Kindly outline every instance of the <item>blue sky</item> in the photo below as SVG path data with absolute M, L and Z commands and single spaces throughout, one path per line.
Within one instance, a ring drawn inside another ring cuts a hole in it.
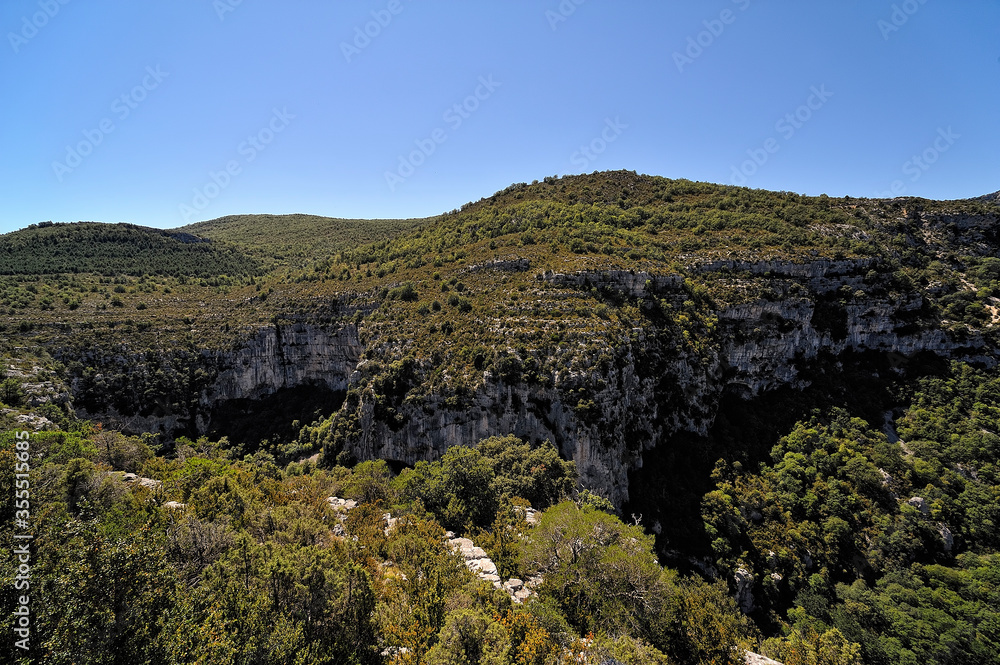
M 551 176 L 611 169 L 812 194 L 874 196 L 892 193 L 938 198 L 968 197 L 999 190 L 1000 2 L 993 0 L 811 0 L 698 0 L 613 2 L 594 0 L 479 1 L 385 0 L 341 2 L 310 0 L 5 0 L 0 7 L 0 119 L 0 232 L 45 220 L 127 222 L 167 228 L 229 214 L 302 212 L 340 217 L 420 217 L 444 212 L 518 182 Z

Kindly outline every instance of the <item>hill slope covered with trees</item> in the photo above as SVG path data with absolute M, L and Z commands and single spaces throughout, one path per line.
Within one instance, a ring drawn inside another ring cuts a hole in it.
M 22 231 L 1 240 L 33 243 L 34 264 L 3 277 L 4 429 L 38 428 L 31 454 L 40 581 L 37 656 L 61 663 L 93 652 L 92 662 L 274 662 L 519 662 L 568 662 L 574 652 L 589 662 L 738 662 L 747 647 L 789 663 L 995 663 L 1000 642 L 998 589 L 996 395 L 1000 293 L 1000 208 L 991 197 L 966 201 L 833 199 L 613 172 L 519 184 L 433 219 L 359 224 L 306 216 L 225 218 L 169 232 L 70 225 Z M 470 571 L 446 544 L 446 528 L 486 549 L 503 579 L 544 579 L 523 604 Z M 63 271 L 66 244 L 96 235 L 119 243 L 102 265 Z M 181 246 L 158 271 L 136 266 L 132 247 Z M 186 247 L 202 247 L 198 265 L 217 269 L 185 272 Z M 71 570 L 94 583 L 78 594 L 64 583 Z M 330 507 L 332 494 L 359 502 L 347 515 Z M 0 462 L 13 468 L 17 442 L 8 435 Z M 123 472 L 149 479 L 146 487 L 121 481 Z M 525 520 L 527 505 L 542 512 L 534 527 Z

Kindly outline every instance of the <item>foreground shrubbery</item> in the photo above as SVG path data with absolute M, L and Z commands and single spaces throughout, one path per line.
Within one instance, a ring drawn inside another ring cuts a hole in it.
M 751 471 L 719 463 L 715 490 L 704 496 L 703 513 L 715 554 L 716 582 L 681 575 L 658 564 L 651 535 L 613 515 L 605 499 L 576 488 L 576 470 L 549 444 L 532 446 L 514 437 L 494 437 L 394 475 L 383 461 L 320 469 L 307 460 L 279 468 L 267 452 L 236 459 L 227 442 L 179 440 L 168 458 L 157 454 L 150 438 L 130 437 L 77 423 L 77 430 L 36 433 L 31 441 L 33 663 L 517 663 L 737 663 L 744 648 L 758 649 L 791 665 L 994 663 L 1000 650 L 1000 555 L 997 550 L 1000 378 L 956 364 L 946 376 L 921 380 L 897 423 L 902 444 L 839 410 L 797 424 L 773 449 L 771 462 Z M 542 576 L 536 595 L 522 605 L 472 574 L 445 541 L 446 529 L 472 539 L 493 558 L 503 579 Z M 0 509 L 8 520 L 13 513 L 15 442 L 11 431 L 0 439 Z M 754 601 L 753 622 L 737 609 L 729 579 L 750 579 Z M 3 557 L 3 603 L 14 606 L 15 559 Z M 358 507 L 339 515 L 326 501 L 332 495 L 356 499 Z M 156 488 L 123 481 L 125 471 L 158 481 Z M 537 525 L 528 526 L 527 507 L 539 510 Z M 388 530 L 385 512 L 397 519 Z
M 33 525 L 36 533 L 32 562 L 33 660 L 49 663 L 567 663 L 572 652 L 593 663 L 739 662 L 739 646 L 755 645 L 753 628 L 738 612 L 724 585 L 683 578 L 657 564 L 650 536 L 596 507 L 607 503 L 585 492 L 574 502 L 575 470 L 549 445 L 533 447 L 513 437 L 487 439 L 475 448 L 452 448 L 440 462 L 424 463 L 394 478 L 383 462 L 368 462 L 353 468 L 318 469 L 308 462 L 280 470 L 265 453 L 235 461 L 224 446 L 205 440 L 179 442 L 171 459 L 155 455 L 148 441 L 82 426 L 81 431 L 37 433 L 31 443 Z M 477 539 L 512 574 L 545 576 L 537 595 L 523 606 L 473 576 L 445 541 L 445 526 Z M 12 515 L 14 436 L 4 435 L 0 457 L 3 515 Z M 334 494 L 360 501 L 341 524 L 325 499 Z M 4 603 L 12 607 L 14 560 L 4 557 Z M 161 482 L 156 488 L 123 482 L 126 470 Z M 542 510 L 539 526 L 527 527 L 523 510 L 530 505 Z M 398 517 L 394 528 L 386 530 L 385 511 Z M 169 500 L 186 504 L 181 508 L 163 506 Z

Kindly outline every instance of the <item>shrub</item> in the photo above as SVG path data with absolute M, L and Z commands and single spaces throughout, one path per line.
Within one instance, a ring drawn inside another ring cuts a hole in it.
M 400 300 L 406 302 L 414 302 L 418 299 L 419 295 L 413 283 L 409 282 L 393 289 L 388 292 L 388 298 L 394 300 Z
M 639 527 L 626 525 L 613 515 L 566 501 L 544 511 L 539 524 L 530 532 L 523 554 L 522 564 L 526 570 L 544 576 L 544 592 L 555 599 L 571 624 L 582 633 L 593 631 L 651 637 L 658 633 L 656 625 L 668 606 L 672 576 L 658 566 L 653 550 L 653 539 Z
M 24 398 L 24 392 L 21 383 L 15 378 L 9 377 L 4 379 L 0 384 L 0 402 L 9 406 L 14 407 L 20 406 Z

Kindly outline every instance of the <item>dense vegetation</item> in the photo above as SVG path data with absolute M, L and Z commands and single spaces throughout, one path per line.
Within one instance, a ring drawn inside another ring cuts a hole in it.
M 1000 439 L 996 428 L 1000 410 L 1000 379 L 995 371 L 983 372 L 955 363 L 945 376 L 924 378 L 915 387 L 908 407 L 896 421 L 900 440 L 893 442 L 866 422 L 841 411 L 800 423 L 774 446 L 771 463 L 748 471 L 721 464 L 716 468 L 717 488 L 705 497 L 702 510 L 718 564 L 729 573 L 741 570 L 752 575 L 762 622 L 780 625 L 787 622 L 804 635 L 836 628 L 848 639 L 861 644 L 864 663 L 995 663 L 1000 651 Z
M 606 500 L 575 488 L 575 469 L 548 446 L 533 447 L 514 437 L 492 438 L 395 475 L 383 461 L 326 469 L 309 460 L 278 467 L 265 452 L 235 460 L 229 442 L 178 440 L 170 456 L 157 455 L 155 437 L 131 437 L 63 417 L 62 430 L 33 434 L 28 457 L 33 470 L 35 662 L 267 663 L 271 662 L 516 663 L 568 662 L 578 652 L 589 663 L 710 663 L 739 662 L 739 648 L 751 648 L 791 663 L 992 663 L 999 651 L 1000 582 L 997 412 L 1000 408 L 1000 376 L 955 363 L 946 375 L 920 380 L 896 421 L 902 444 L 837 408 L 799 423 L 774 446 L 771 463 L 751 472 L 719 462 L 716 489 L 703 498 L 706 531 L 714 537 L 716 574 L 748 573 L 753 580 L 758 628 L 741 615 L 724 582 L 684 576 L 656 564 L 652 536 L 614 516 Z M 446 527 L 476 540 L 497 563 L 503 578 L 542 574 L 538 595 L 521 606 L 469 573 L 444 542 Z M 0 510 L 12 514 L 16 425 L 7 421 L 0 451 Z M 325 501 L 331 494 L 356 499 L 359 507 L 340 517 Z M 4 557 L 5 602 L 11 602 L 14 558 Z M 152 488 L 123 482 L 126 471 L 160 481 Z M 542 510 L 538 526 L 527 526 L 523 510 L 530 505 Z M 24 397 L 8 381 L 3 395 L 12 405 Z
M 736 662 L 746 647 L 795 665 L 1000 662 L 1000 375 L 994 364 L 1000 344 L 1000 212 L 994 199 L 946 202 L 809 197 L 615 172 L 523 183 L 430 220 L 351 221 L 300 215 L 232 216 L 166 232 L 127 225 L 42 225 L 0 237 L 0 431 L 0 503 L 9 535 L 16 429 L 38 430 L 31 442 L 35 662 L 58 663 L 715 663 Z M 435 408 L 461 414 L 480 401 L 488 385 L 543 421 L 559 407 L 604 442 L 621 435 L 632 452 L 650 444 L 642 430 L 618 431 L 624 407 L 606 401 L 626 384 L 619 370 L 628 362 L 636 368 L 635 382 L 653 383 L 663 431 L 671 418 L 704 418 L 708 434 L 680 430 L 643 454 L 625 511 L 579 486 L 583 474 L 551 444 L 508 436 L 510 430 L 409 466 L 355 458 L 365 426 L 401 431 Z M 849 338 L 848 313 L 899 305 L 894 329 L 966 353 L 976 364 L 862 351 L 793 360 L 797 383 L 747 399 L 727 393 L 717 413 L 693 414 L 671 368 L 718 365 L 709 382 L 725 383 L 733 370 L 719 354 L 737 342 L 764 349 L 801 325 L 775 312 L 809 310 L 808 324 L 836 342 Z M 277 339 L 300 326 L 352 332 L 360 354 L 345 391 L 310 384 L 214 409 L 209 396 L 229 357 L 265 330 Z M 444 541 L 446 530 L 469 537 L 488 552 L 503 579 L 541 574 L 545 581 L 524 605 L 472 574 Z M 840 285 L 825 291 L 787 265 L 841 261 Z M 12 604 L 10 550 L 3 559 L 4 603 Z M 349 514 L 329 507 L 331 494 L 360 502 Z M 125 471 L 160 481 L 158 488 L 123 482 Z M 745 305 L 750 322 L 739 327 L 725 316 Z M 537 526 L 526 523 L 527 506 L 542 511 Z M 162 423 L 162 433 L 137 433 L 146 422 Z
M 627 663 L 737 663 L 744 647 L 756 644 L 754 628 L 738 612 L 723 583 L 709 584 L 659 567 L 648 535 L 601 509 L 610 507 L 597 497 L 572 491 L 576 472 L 549 449 L 534 449 L 513 438 L 486 440 L 475 448 L 453 448 L 440 462 L 428 463 L 394 477 L 382 461 L 324 470 L 309 462 L 278 468 L 266 453 L 232 460 L 223 442 L 180 440 L 172 457 L 157 456 L 149 441 L 76 422 L 72 430 L 34 434 L 27 456 L 33 469 L 32 652 L 16 662 L 75 663 L 499 663 L 606 662 L 610 656 Z M 523 605 L 472 575 L 446 544 L 443 523 L 473 537 L 514 571 L 545 576 L 536 596 Z M 16 441 L 12 431 L 4 435 L 0 452 L 0 511 L 12 513 Z M 355 498 L 360 504 L 340 519 L 325 499 L 332 494 Z M 13 603 L 14 560 L 3 558 L 4 603 Z M 536 508 L 545 510 L 537 527 L 527 527 L 523 510 L 531 503 L 521 495 L 533 496 Z M 153 488 L 123 482 L 125 471 L 160 481 Z M 386 512 L 397 520 L 387 528 Z M 10 635 L 12 616 L 3 621 Z
M 262 274 L 259 264 L 233 247 L 221 246 L 206 239 L 188 234 L 141 227 L 128 224 L 113 225 L 81 222 L 76 224 L 59 224 L 43 223 L 24 230 L 0 236 L 0 275 L 31 275 L 73 273 L 92 273 L 104 276 L 130 275 L 135 276 L 147 275 L 201 277 L 224 275 L 241 276 Z
M 385 240 L 416 227 L 425 220 L 358 220 L 338 219 L 300 214 L 287 215 L 235 215 L 197 223 L 176 229 L 180 233 L 185 233 L 229 244 L 242 250 L 271 266 L 302 267 L 342 250 Z

